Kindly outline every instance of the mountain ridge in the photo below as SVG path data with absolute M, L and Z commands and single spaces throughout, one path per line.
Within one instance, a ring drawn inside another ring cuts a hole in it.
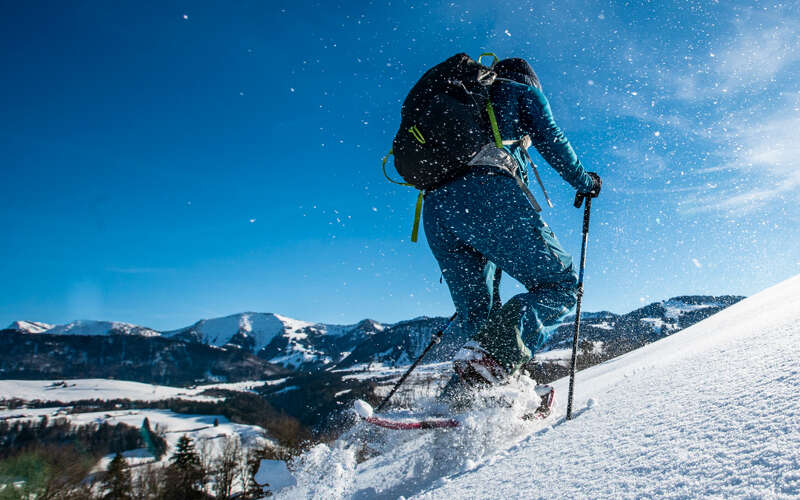
M 41 336 L 75 335 L 80 336 L 118 336 L 161 338 L 226 350 L 233 349 L 254 355 L 267 362 L 290 370 L 309 372 L 335 368 L 355 369 L 360 365 L 381 364 L 395 366 L 407 365 L 420 354 L 435 331 L 447 325 L 446 318 L 421 316 L 388 325 L 368 318 L 348 325 L 307 322 L 272 313 L 263 313 L 248 311 L 215 318 L 201 319 L 186 327 L 164 331 L 122 322 L 82 320 L 59 325 L 30 321 L 15 321 L 5 330 L 0 331 Z M 649 304 L 625 314 L 618 314 L 606 311 L 582 313 L 582 340 L 602 343 L 604 349 L 622 352 L 678 331 L 744 298 L 740 296 L 681 295 Z M 556 326 L 552 337 L 540 352 L 563 348 L 571 343 L 573 315 Z M 445 336 L 444 340 L 429 356 L 428 362 L 446 361 L 466 339 Z

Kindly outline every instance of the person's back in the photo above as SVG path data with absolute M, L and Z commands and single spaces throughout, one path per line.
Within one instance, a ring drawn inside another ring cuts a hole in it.
M 522 59 L 507 59 L 494 66 L 499 77 L 492 86 L 491 95 L 502 141 L 518 166 L 513 173 L 490 163 L 481 164 L 479 154 L 471 172 L 426 194 L 424 220 L 426 236 L 449 287 L 459 316 L 447 335 L 471 338 L 454 357 L 454 367 L 460 379 L 469 383 L 492 383 L 505 379 L 531 358 L 531 351 L 525 344 L 537 349 L 547 339 L 547 327 L 555 324 L 574 307 L 576 300 L 577 276 L 570 257 L 539 214 L 538 207 L 512 175 L 524 178 L 527 157 L 520 140 L 526 134 L 543 157 L 579 192 L 599 191 L 599 177 L 587 174 L 564 135 L 555 123 L 547 101 L 530 66 Z M 491 307 L 499 298 L 493 295 L 493 280 L 496 265 L 527 287 L 527 292 L 515 296 L 500 308 Z

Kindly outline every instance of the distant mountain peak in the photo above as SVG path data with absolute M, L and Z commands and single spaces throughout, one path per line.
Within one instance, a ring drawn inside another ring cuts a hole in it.
M 15 321 L 8 326 L 7 329 L 17 331 L 23 333 L 33 333 L 31 334 L 43 333 L 55 326 L 44 322 L 18 320 L 20 321 Z
M 153 329 L 123 322 L 87 320 L 77 320 L 66 324 L 54 326 L 45 332 L 49 334 L 60 335 L 135 335 L 149 337 L 161 336 L 161 333 Z

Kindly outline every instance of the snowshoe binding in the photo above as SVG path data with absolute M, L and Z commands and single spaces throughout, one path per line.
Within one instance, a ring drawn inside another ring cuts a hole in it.
M 509 376 L 507 370 L 476 342 L 470 341 L 465 344 L 456 354 L 453 360 L 453 368 L 463 384 L 469 387 L 481 388 L 506 382 Z

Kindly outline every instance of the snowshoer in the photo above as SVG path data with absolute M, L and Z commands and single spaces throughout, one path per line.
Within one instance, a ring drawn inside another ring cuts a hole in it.
M 502 382 L 517 371 L 550 336 L 549 327 L 555 324 L 575 306 L 578 277 L 570 255 L 565 251 L 539 213 L 540 208 L 527 188 L 527 148 L 531 143 L 548 163 L 577 191 L 595 197 L 600 193 L 601 181 L 599 175 L 585 170 L 564 134 L 556 124 L 536 74 L 524 59 L 513 58 L 500 61 L 492 67 L 498 76 L 490 88 L 491 102 L 502 139 L 502 149 L 493 143 L 484 148 L 469 164 L 473 166 L 466 174 L 425 193 L 423 223 L 429 245 L 442 270 L 458 314 L 445 336 L 468 340 L 456 354 L 453 362 L 456 373 L 444 392 L 460 391 L 463 381 L 470 386 Z M 525 286 L 527 291 L 511 298 L 502 307 L 493 309 L 495 271 L 498 266 Z

